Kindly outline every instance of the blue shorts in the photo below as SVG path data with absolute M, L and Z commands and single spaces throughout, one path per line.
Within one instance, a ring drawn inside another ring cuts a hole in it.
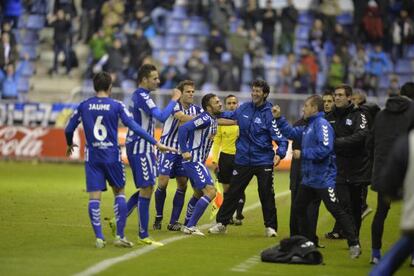
M 206 185 L 213 185 L 214 182 L 209 171 L 205 166 L 205 165 L 199 162 L 188 162 L 184 161 L 182 164 L 185 170 L 187 175 L 190 179 L 191 181 L 191 185 L 195 188 L 200 190 L 204 188 L 205 188 Z
M 182 165 L 183 158 L 180 154 L 166 153 L 160 153 L 158 157 L 158 175 L 167 175 L 171 178 L 182 176 L 187 176 L 185 171 Z
M 122 162 L 106 163 L 85 162 L 85 172 L 86 176 L 87 192 L 102 191 L 106 191 L 106 181 L 108 181 L 109 185 L 114 187 L 121 188 L 125 187 L 125 177 L 124 166 Z
M 133 154 L 133 146 L 129 148 L 127 143 L 127 155 L 128 159 L 132 172 L 136 188 L 143 188 L 155 185 L 156 179 L 156 161 L 155 154 L 151 153 L 139 153 Z

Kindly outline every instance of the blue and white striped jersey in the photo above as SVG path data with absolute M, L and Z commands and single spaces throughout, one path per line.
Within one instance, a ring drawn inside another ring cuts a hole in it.
M 156 140 L 142 129 L 133 119 L 123 103 L 108 97 L 92 97 L 80 103 L 70 119 L 65 130 L 66 139 L 68 145 L 72 145 L 73 141 L 73 132 L 82 121 L 87 144 L 85 150 L 85 161 L 101 163 L 110 163 L 120 161 L 120 154 L 118 142 L 118 123 L 119 119 L 134 132 L 135 135 L 150 144 L 156 144 Z
M 150 91 L 146 89 L 142 88 L 138 88 L 132 95 L 131 104 L 129 108 L 130 111 L 133 115 L 135 121 L 145 130 L 151 135 L 154 136 L 155 123 L 154 118 L 164 123 L 170 115 L 177 101 L 171 100 L 165 109 L 161 110 L 156 106 L 154 102 L 149 96 Z M 129 130 L 127 136 L 126 143 L 128 144 L 134 142 L 136 146 L 136 151 L 134 148 L 134 153 L 149 153 L 153 152 L 153 146 Z
M 202 108 L 196 105 L 190 104 L 187 110 L 183 106 L 179 101 L 175 106 L 172 114 L 168 118 L 165 123 L 163 127 L 161 138 L 160 142 L 163 144 L 178 150 L 178 134 L 179 120 L 174 117 L 176 113 L 181 111 L 187 115 L 195 116 L 203 112 Z
M 212 117 L 208 112 L 203 112 L 197 116 L 193 119 L 180 126 L 178 132 L 178 141 L 181 152 L 191 152 L 192 155 L 191 162 L 198 162 L 205 163 L 208 156 L 213 143 L 214 137 L 217 131 L 217 119 Z

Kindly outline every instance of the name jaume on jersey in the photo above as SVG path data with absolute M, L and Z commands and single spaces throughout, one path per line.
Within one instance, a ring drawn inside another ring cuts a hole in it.
M 110 109 L 110 104 L 89 104 L 89 108 L 87 109 L 92 110 L 102 110 L 109 111 Z

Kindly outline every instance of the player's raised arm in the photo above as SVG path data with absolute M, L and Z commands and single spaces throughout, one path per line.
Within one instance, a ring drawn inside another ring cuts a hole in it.
M 177 102 L 181 96 L 181 91 L 177 89 L 172 89 L 171 99 L 167 106 L 162 110 L 158 108 L 155 104 L 152 105 L 151 112 L 152 116 L 156 118 L 160 122 L 164 123 L 171 114 Z

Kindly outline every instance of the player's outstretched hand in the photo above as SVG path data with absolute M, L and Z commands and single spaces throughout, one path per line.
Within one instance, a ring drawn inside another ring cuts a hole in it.
M 191 158 L 192 157 L 190 152 L 183 152 L 182 155 L 184 160 L 190 160 Z
M 75 144 L 73 144 L 69 146 L 68 144 L 66 151 L 66 156 L 68 156 L 68 157 L 72 155 L 73 152 L 75 147 L 79 147 Z
M 179 89 L 176 88 L 172 90 L 171 99 L 177 101 L 180 99 L 182 93 L 181 92 Z
M 156 145 L 157 148 L 162 152 L 168 151 L 173 152 L 175 152 L 176 154 L 177 150 L 171 147 L 165 146 L 167 145 L 161 144 L 159 141 Z
M 272 113 L 273 117 L 277 119 L 280 118 L 281 114 L 281 111 L 280 106 L 276 105 L 272 107 Z

